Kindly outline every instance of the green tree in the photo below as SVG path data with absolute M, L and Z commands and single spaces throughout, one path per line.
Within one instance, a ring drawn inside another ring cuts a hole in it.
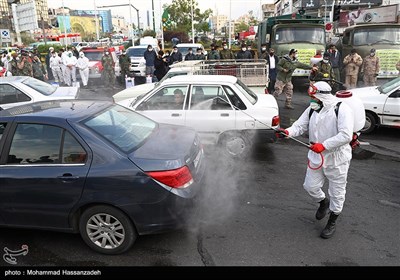
M 169 19 L 172 23 L 173 29 L 190 33 L 192 28 L 192 12 L 192 1 L 193 3 L 193 19 L 195 30 L 198 32 L 205 32 L 209 31 L 208 20 L 209 16 L 212 14 L 212 10 L 208 9 L 203 13 L 199 10 L 197 1 L 193 0 L 173 0 L 170 5 L 164 5 L 163 8 L 168 8 Z
M 248 26 L 245 22 L 241 22 L 237 25 L 235 25 L 235 33 L 241 32 L 244 31 L 248 31 L 249 29 L 249 24 Z
M 147 29 L 145 30 L 144 31 L 142 35 L 144 36 L 147 36 L 156 37 L 156 32 L 151 29 Z

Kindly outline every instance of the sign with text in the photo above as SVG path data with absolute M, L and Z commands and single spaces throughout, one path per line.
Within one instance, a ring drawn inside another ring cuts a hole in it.
M 36 10 L 35 3 L 34 1 L 23 4 L 12 4 L 13 13 L 15 9 L 16 18 L 14 17 L 15 20 L 16 30 L 18 32 L 33 30 L 38 29 L 38 20 L 36 14 Z
M 396 22 L 397 16 L 398 5 L 390 5 L 386 6 L 368 9 L 360 9 L 353 11 L 347 12 L 343 18 L 341 12 L 340 25 L 343 26 L 349 26 L 362 23 L 389 23 Z
M 11 37 L 10 30 L 8 29 L 0 29 L 0 42 L 5 43 L 11 43 Z

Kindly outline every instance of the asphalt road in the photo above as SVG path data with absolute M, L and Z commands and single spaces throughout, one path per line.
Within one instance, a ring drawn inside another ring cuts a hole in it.
M 48 266 L 52 267 L 69 266 L 99 269 L 112 266 L 134 267 L 151 266 L 197 267 L 212 266 L 266 267 L 345 266 L 400 266 L 400 218 L 400 159 L 399 130 L 379 129 L 376 133 L 361 137 L 361 141 L 371 143 L 356 150 L 349 171 L 346 199 L 343 212 L 338 219 L 336 232 L 333 238 L 326 240 L 318 237 L 328 218 L 318 221 L 314 218 L 317 207 L 302 187 L 307 163 L 307 149 L 296 142 L 287 139 L 255 149 L 251 157 L 241 161 L 233 161 L 219 157 L 213 148 L 207 150 L 208 174 L 204 191 L 195 215 L 191 216 L 191 223 L 187 228 L 169 233 L 139 237 L 131 250 L 122 255 L 108 256 L 95 253 L 85 245 L 79 235 L 53 232 L 2 228 L 0 236 L 0 248 L 20 249 L 23 244 L 29 245 L 29 254 L 17 257 L 17 264 L 11 268 Z M 304 84 L 298 83 L 293 102 L 296 110 L 283 109 L 284 97 L 280 96 L 278 101 L 281 108 L 282 126 L 287 127 L 300 115 L 309 103 Z M 98 98 L 110 98 L 111 92 L 98 89 L 84 94 Z M 0 266 L 10 265 L 0 260 Z

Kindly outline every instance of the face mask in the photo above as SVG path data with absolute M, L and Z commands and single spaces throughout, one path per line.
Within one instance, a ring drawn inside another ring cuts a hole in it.
M 317 111 L 321 109 L 321 105 L 318 101 L 314 100 L 311 100 L 310 103 L 311 110 L 312 109 L 315 111 Z
M 201 52 L 197 52 L 197 55 L 201 55 Z
M 109 52 L 104 53 L 107 55 L 109 55 Z
M 266 48 L 263 48 L 260 50 L 265 51 L 266 51 Z
M 179 51 L 177 50 L 172 51 L 175 53 L 176 53 Z
M 189 54 L 192 54 L 192 51 L 189 51 Z
M 223 47 L 225 50 L 229 48 L 227 46 L 223 46 Z
M 69 57 L 72 57 L 72 54 L 68 54 Z
M 330 61 L 325 59 L 323 61 L 324 63 L 328 63 Z
M 83 56 L 85 55 L 80 55 L 81 58 L 85 57 Z
M 294 58 L 297 58 L 298 56 L 297 52 L 294 56 Z
M 375 53 L 371 53 L 370 56 L 375 56 Z
M 148 49 L 149 53 L 150 52 L 154 50 L 151 48 Z
M 242 51 L 246 51 L 247 49 L 246 48 L 242 48 Z
M 53 57 L 56 57 L 56 55 L 53 55 Z

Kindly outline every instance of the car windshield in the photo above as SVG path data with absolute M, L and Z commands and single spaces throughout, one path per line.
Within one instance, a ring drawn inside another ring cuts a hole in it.
M 385 94 L 389 93 L 390 92 L 394 89 L 400 86 L 400 77 L 398 77 L 384 84 L 379 87 L 378 86 L 379 91 Z
M 83 121 L 84 125 L 85 125 L 106 139 L 126 153 L 135 149 L 143 143 L 152 133 L 157 128 L 157 123 L 133 111 L 118 105 L 115 105 L 108 108 L 95 116 Z
M 29 77 L 21 82 L 23 84 L 39 92 L 44 95 L 48 96 L 55 92 L 57 88 L 57 87 L 42 81 L 34 78 Z
M 145 52 L 147 48 L 145 47 L 143 48 L 128 48 L 127 53 L 128 57 L 144 57 L 144 52 Z
M 103 57 L 103 53 L 102 51 L 98 51 L 92 52 L 83 51 L 85 55 L 89 60 L 90 61 L 101 61 L 102 55 Z
M 256 94 L 241 81 L 238 79 L 236 84 L 238 88 L 249 101 L 250 102 L 253 104 L 255 104 L 256 103 L 258 99 Z

